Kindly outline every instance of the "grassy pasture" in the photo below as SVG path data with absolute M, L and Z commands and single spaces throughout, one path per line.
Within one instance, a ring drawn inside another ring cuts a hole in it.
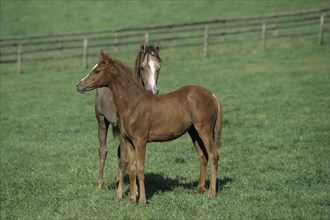
M 222 45 L 210 47 L 210 58 L 202 58 L 202 48 L 192 48 L 164 50 L 161 54 L 163 61 L 159 84 L 162 94 L 189 84 L 196 84 L 206 87 L 220 97 L 224 111 L 224 130 L 218 177 L 218 196 L 210 198 L 205 194 L 201 196 L 195 195 L 199 171 L 198 157 L 187 135 L 172 142 L 148 144 L 146 162 L 146 185 L 148 205 L 142 206 L 128 206 L 128 178 L 126 178 L 126 196 L 120 201 L 116 200 L 114 184 L 117 170 L 116 151 L 118 141 L 109 136 L 104 188 L 97 191 L 96 184 L 99 169 L 98 158 L 97 124 L 94 115 L 94 91 L 81 96 L 75 90 L 75 83 L 87 74 L 81 68 L 81 59 L 67 61 L 24 64 L 24 75 L 15 75 L 15 65 L 1 65 L 0 86 L 0 163 L 1 167 L 0 184 L 1 219 L 219 219 L 328 219 L 330 214 L 329 177 L 330 104 L 329 39 L 321 48 L 317 43 L 317 35 L 298 39 L 280 39 L 267 42 L 267 51 L 262 51 L 260 42 Z M 226 1 L 219 10 L 223 10 L 224 16 L 250 15 L 266 11 L 275 12 L 279 10 L 326 6 L 327 2 L 291 1 L 258 1 L 255 8 L 246 2 L 240 2 L 245 5 L 229 12 L 238 2 L 230 3 Z M 13 2 L 1 1 L 1 35 L 32 34 L 30 30 L 20 22 L 21 18 L 12 16 L 4 17 L 3 9 L 8 14 L 13 11 Z M 70 31 L 92 28 L 93 21 L 101 24 L 106 16 L 97 18 L 87 22 L 79 22 L 78 18 L 66 24 L 48 20 L 49 27 L 44 27 L 42 21 L 35 31 L 39 33 L 65 30 Z M 167 2 L 162 2 L 158 7 L 181 11 L 168 18 L 161 14 L 159 24 L 191 19 L 201 5 L 192 6 L 190 10 L 184 11 L 185 2 L 178 8 Z M 56 8 L 67 4 L 62 11 L 67 16 L 77 17 L 80 12 L 92 9 L 92 2 L 65 3 L 61 1 L 54 3 Z M 129 26 L 144 20 L 142 14 L 133 21 L 116 20 L 112 25 Z M 219 17 L 211 6 L 209 13 L 200 13 L 198 20 Z M 130 65 L 134 62 L 134 54 L 117 57 Z M 36 1 L 29 1 L 38 12 L 39 7 L 50 10 L 47 6 Z M 119 14 L 118 10 L 124 7 L 123 3 L 111 2 L 116 8 L 113 12 Z M 133 6 L 144 11 L 143 3 L 132 1 Z M 12 21 L 15 28 L 10 29 L 6 21 Z M 176 158 L 183 158 L 185 163 L 176 163 Z M 27 16 L 28 21 L 37 22 L 31 17 Z M 99 1 L 95 5 L 96 9 L 102 5 Z M 94 15 L 93 11 L 86 16 Z
M 100 30 L 114 28 L 159 25 L 190 21 L 207 20 L 218 18 L 224 18 L 261 15 L 269 13 L 297 11 L 302 10 L 307 10 L 313 8 L 329 7 L 329 2 L 326 0 L 308 0 L 294 1 L 284 0 L 278 1 L 270 0 L 251 0 L 217 1 L 210 0 L 202 1 L 197 0 L 175 1 L 167 1 L 155 2 L 147 0 L 109 1 L 104 1 L 100 0 L 94 1 L 87 0 L 81 1 L 67 1 L 63 0 L 53 1 L 51 5 L 48 0 L 1 0 L 0 4 L 1 32 L 1 36 L 54 34 L 87 30 Z

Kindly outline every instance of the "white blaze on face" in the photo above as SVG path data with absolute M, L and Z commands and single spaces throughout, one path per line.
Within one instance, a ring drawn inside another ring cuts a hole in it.
M 158 63 L 153 60 L 154 59 L 149 59 L 149 65 L 151 74 L 152 75 L 147 78 L 149 79 L 147 79 L 150 86 L 153 90 L 156 90 L 156 86 L 157 72 Z
M 99 65 L 97 64 L 90 70 L 92 71 Z
M 97 63 L 91 70 L 91 73 L 98 65 Z M 86 76 L 80 81 L 84 81 L 89 75 L 88 73 L 87 76 Z

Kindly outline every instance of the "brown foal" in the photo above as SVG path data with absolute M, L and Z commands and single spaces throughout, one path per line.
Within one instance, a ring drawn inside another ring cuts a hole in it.
M 120 141 L 121 146 L 126 146 L 128 154 L 130 185 L 130 203 L 136 202 L 137 191 L 136 178 L 138 179 L 139 187 L 139 203 L 142 204 L 146 203 L 146 199 L 144 181 L 144 170 L 146 147 L 147 142 L 158 141 L 166 141 L 175 139 L 188 132 L 200 158 L 200 175 L 197 193 L 202 193 L 205 189 L 206 170 L 208 160 L 210 160 L 211 166 L 211 171 L 209 195 L 216 196 L 216 179 L 218 167 L 219 154 L 217 149 L 220 144 L 222 124 L 222 114 L 221 105 L 216 96 L 204 88 L 196 86 L 186 86 L 178 90 L 167 94 L 156 96 L 141 88 L 132 77 L 130 70 L 126 65 L 107 56 L 101 50 L 100 57 L 100 61 L 88 75 L 77 84 L 77 89 L 80 93 L 101 87 L 109 87 L 113 93 L 113 99 L 116 106 L 119 120 L 118 125 L 120 132 Z

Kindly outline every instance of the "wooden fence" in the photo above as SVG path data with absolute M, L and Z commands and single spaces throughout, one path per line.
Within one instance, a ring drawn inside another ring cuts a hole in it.
M 111 54 L 118 53 L 124 53 L 136 51 L 137 44 L 142 40 L 149 41 L 160 41 L 164 48 L 190 47 L 195 46 L 203 47 L 204 56 L 209 57 L 209 45 L 251 41 L 261 41 L 261 47 L 266 50 L 267 40 L 271 38 L 292 37 L 299 37 L 311 35 L 318 37 L 318 41 L 321 46 L 324 42 L 324 35 L 329 33 L 328 27 L 330 15 L 330 8 L 323 8 L 321 9 L 314 9 L 296 12 L 271 14 L 260 16 L 254 16 L 235 18 L 209 20 L 205 21 L 189 22 L 157 26 L 115 29 L 68 33 L 62 34 L 6 37 L 0 37 L 0 64 L 13 63 L 17 63 L 17 73 L 22 73 L 22 63 L 31 61 L 35 62 L 49 60 L 66 59 L 76 57 L 81 57 L 84 69 L 88 67 L 88 56 L 96 54 L 99 49 L 110 50 Z

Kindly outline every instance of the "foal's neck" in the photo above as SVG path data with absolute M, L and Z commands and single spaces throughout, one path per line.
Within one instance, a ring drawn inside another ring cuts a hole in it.
M 129 110 L 130 106 L 132 108 L 137 105 L 136 104 L 140 102 L 141 99 L 145 99 L 146 97 L 152 95 L 143 89 L 133 77 L 132 73 L 127 69 L 122 70 L 118 69 L 118 71 L 112 74 L 111 75 L 111 81 L 109 85 L 109 87 L 113 93 L 113 96 L 116 107 L 119 114 L 123 111 Z

